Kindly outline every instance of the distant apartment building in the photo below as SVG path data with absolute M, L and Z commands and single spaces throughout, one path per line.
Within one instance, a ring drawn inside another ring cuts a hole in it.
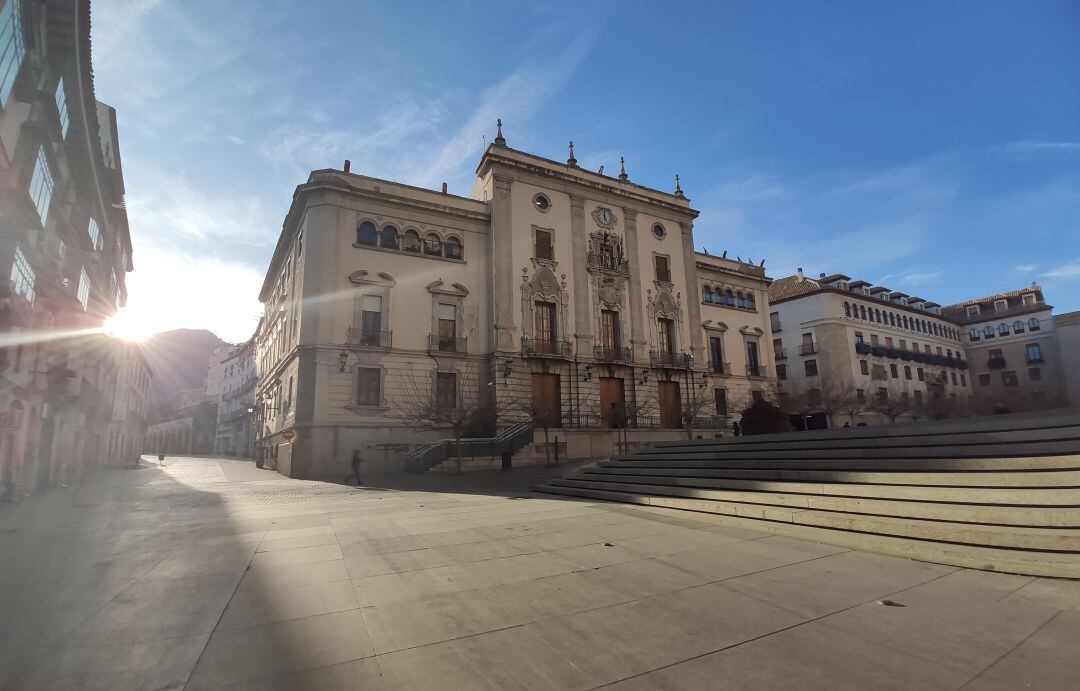
M 154 422 L 148 427 L 146 435 L 146 447 L 149 453 L 179 455 L 210 455 L 215 453 L 217 414 L 217 403 L 205 400 L 174 411 L 165 419 Z
M 481 157 L 473 190 L 465 197 L 337 170 L 316 170 L 297 188 L 260 295 L 266 311 L 256 336 L 258 444 L 283 473 L 298 477 L 343 474 L 355 449 L 372 461 L 392 461 L 449 431 L 403 421 L 401 412 L 419 401 L 440 410 L 487 407 L 494 430 L 504 430 L 524 420 L 545 420 L 572 449 L 579 440 L 595 455 L 611 454 L 617 427 L 642 440 L 686 437 L 686 426 L 724 425 L 727 412 L 744 404 L 757 391 L 771 390 L 763 269 L 694 253 L 694 211 L 677 183 L 671 193 L 637 185 L 623 169 L 616 177 L 582 169 L 572 154 L 562 163 L 510 148 L 500 132 Z M 705 343 L 715 337 L 717 360 L 711 368 Z M 706 400 L 700 419 L 688 418 Z
M 110 441 L 109 457 L 125 464 L 134 464 L 142 453 L 147 452 L 146 437 L 150 413 L 149 388 L 153 374 L 139 344 L 135 343 L 117 343 L 118 371 L 113 418 L 116 422 Z
M 1059 407 L 1067 404 L 1066 382 L 1068 373 L 1062 362 L 1062 354 L 1051 305 L 1045 303 L 1041 287 L 1034 283 L 1027 287 L 983 298 L 975 299 L 945 307 L 943 313 L 961 326 L 964 344 L 968 357 L 975 407 L 978 412 L 1001 410 L 1016 411 Z
M 0 351 L 0 483 L 21 492 L 76 476 L 104 463 L 119 460 L 115 454 L 121 437 L 137 434 L 114 400 L 121 387 L 126 351 L 99 329 L 126 300 L 125 276 L 133 267 L 115 110 L 95 100 L 91 62 L 89 1 L 51 2 L 0 0 L 0 328 L 6 339 Z M 42 332 L 68 337 L 43 339 Z
M 780 403 L 790 412 L 804 412 L 807 426 L 824 427 L 830 418 L 835 425 L 904 420 L 927 415 L 937 406 L 968 406 L 972 390 L 961 330 L 937 303 L 841 274 L 820 274 L 816 280 L 798 270 L 797 274 L 774 280 L 769 289 L 770 331 Z
M 207 380 L 207 398 L 216 401 L 218 414 L 215 448 L 217 453 L 230 456 L 252 456 L 254 447 L 253 410 L 256 378 L 254 358 L 254 337 L 243 344 L 219 348 L 212 358 Z

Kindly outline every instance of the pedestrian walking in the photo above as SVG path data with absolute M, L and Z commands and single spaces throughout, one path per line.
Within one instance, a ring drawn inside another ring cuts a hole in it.
M 359 449 L 354 451 L 351 461 L 351 466 L 355 480 L 355 484 L 358 486 L 362 485 L 362 481 L 360 475 L 360 470 L 362 459 Z

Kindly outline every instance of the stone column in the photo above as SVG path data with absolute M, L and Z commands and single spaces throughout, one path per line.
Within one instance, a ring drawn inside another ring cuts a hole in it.
M 686 278 L 686 300 L 690 334 L 691 353 L 694 359 L 695 368 L 701 366 L 705 362 L 702 340 L 702 333 L 699 296 L 693 240 L 693 226 L 691 222 L 680 222 L 683 250 L 684 269 Z
M 586 268 L 587 254 L 587 235 L 584 218 L 584 197 L 570 194 L 571 214 L 571 237 L 573 284 L 575 318 L 574 325 L 578 356 L 592 357 L 593 336 L 590 304 L 589 275 Z
M 631 344 L 633 351 L 633 358 L 635 362 L 647 362 L 646 355 L 647 337 L 644 322 L 644 315 L 645 307 L 642 300 L 641 267 L 637 264 L 646 260 L 639 255 L 637 229 L 637 210 L 629 207 L 623 207 L 624 219 L 626 255 L 630 263 L 629 267 L 630 275 L 630 289 L 629 298 L 631 325 Z
M 513 318 L 514 288 L 513 284 L 512 239 L 513 229 L 511 203 L 511 190 L 512 178 L 494 175 L 494 192 L 491 204 L 491 233 L 493 249 L 494 299 L 495 325 L 495 351 L 515 351 Z

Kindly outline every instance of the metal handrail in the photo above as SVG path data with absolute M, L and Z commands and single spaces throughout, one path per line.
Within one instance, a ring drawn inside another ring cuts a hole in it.
M 494 437 L 486 438 L 465 438 L 461 440 L 460 456 L 466 457 L 498 456 L 506 450 L 513 454 L 532 443 L 534 436 L 534 429 L 531 420 L 513 425 Z M 423 473 L 445 461 L 458 455 L 459 450 L 455 439 L 441 439 L 429 443 L 415 450 L 406 456 L 406 470 L 416 473 Z

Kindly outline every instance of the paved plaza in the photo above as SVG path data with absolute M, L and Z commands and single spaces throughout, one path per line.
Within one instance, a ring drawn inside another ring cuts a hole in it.
M 371 477 L 369 488 L 291 480 L 242 460 L 172 458 L 138 469 L 103 469 L 79 487 L 59 488 L 0 510 L 0 689 L 203 689 L 586 689 L 607 686 L 620 689 L 1077 689 L 1080 683 L 1080 583 L 979 572 L 876 555 L 764 533 L 734 519 L 532 495 L 525 489 L 550 469 L 451 477 Z

